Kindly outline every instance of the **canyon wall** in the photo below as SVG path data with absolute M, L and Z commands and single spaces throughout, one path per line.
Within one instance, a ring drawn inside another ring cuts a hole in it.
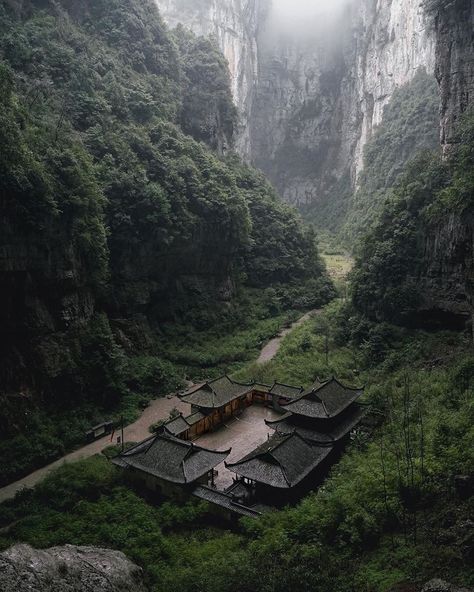
M 250 114 L 257 74 L 257 33 L 260 17 L 260 5 L 258 0 L 157 0 L 157 4 L 165 21 L 173 28 L 179 24 L 184 25 L 198 35 L 213 36 L 228 62 L 230 71 L 232 91 L 239 114 L 239 125 L 235 139 L 237 151 L 245 158 L 249 158 L 250 152 Z
M 462 213 L 449 213 L 441 223 L 431 229 L 425 243 L 426 272 L 422 278 L 426 300 L 423 306 L 428 310 L 438 310 L 441 314 L 456 315 L 458 319 L 474 313 L 474 218 L 468 210 Z M 436 51 L 436 76 L 440 87 L 441 101 L 441 143 L 444 151 L 447 155 L 459 140 L 456 133 L 456 125 L 462 114 L 473 104 L 474 89 L 474 0 L 454 0 L 433 16 L 435 24 L 437 44 Z
M 384 108 L 396 88 L 410 81 L 420 67 L 434 74 L 435 64 L 435 42 L 434 31 L 418 2 L 410 0 L 364 0 L 356 4 L 348 2 L 336 19 L 333 15 L 314 15 L 308 35 L 279 34 L 271 18 L 259 30 L 259 76 L 252 119 L 252 160 L 267 173 L 286 200 L 307 211 L 315 222 L 336 228 L 340 222 L 362 166 L 363 149 L 375 126 L 381 122 Z
M 249 159 L 266 173 L 286 201 L 295 204 L 320 227 L 337 230 L 343 221 L 363 164 L 364 147 L 383 117 L 383 112 L 395 89 L 410 81 L 421 67 L 439 82 L 441 113 L 441 142 L 446 152 L 456 141 L 455 125 L 472 100 L 474 85 L 473 0 L 457 0 L 436 3 L 437 9 L 429 12 L 419 0 L 348 0 L 340 13 L 329 18 L 313 15 L 310 20 L 293 29 L 277 19 L 271 0 L 207 0 L 188 2 L 188 9 L 183 9 L 183 0 L 157 0 L 166 20 L 173 26 L 180 22 L 199 33 L 214 34 L 230 65 L 235 100 L 239 108 L 241 124 L 237 146 L 243 156 Z M 466 218 L 453 215 L 438 227 L 429 229 L 425 242 L 424 271 L 421 279 L 426 299 L 422 309 L 460 318 L 471 312 L 474 289 L 473 267 L 474 253 L 473 225 Z
M 290 28 L 270 0 L 220 0 L 156 0 L 169 26 L 181 23 L 199 34 L 214 35 L 228 60 L 233 82 L 234 97 L 239 110 L 241 123 L 236 142 L 238 151 L 265 172 L 285 199 L 305 211 L 316 223 L 338 227 L 362 166 L 363 149 L 375 126 L 381 122 L 383 111 L 395 88 L 410 81 L 420 66 L 434 74 L 435 64 L 435 42 L 434 27 L 426 18 L 424 9 L 415 0 L 347 0 L 335 11 L 304 15 L 302 22 Z

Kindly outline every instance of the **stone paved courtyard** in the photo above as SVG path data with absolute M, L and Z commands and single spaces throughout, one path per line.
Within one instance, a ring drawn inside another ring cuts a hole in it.
M 237 461 L 266 441 L 269 435 L 275 432 L 265 424 L 265 419 L 273 420 L 281 416 L 277 412 L 262 405 L 255 404 L 248 408 L 239 416 L 231 420 L 215 432 L 206 434 L 195 441 L 198 445 L 215 450 L 233 449 L 227 460 L 228 463 Z M 217 466 L 218 476 L 215 480 L 216 487 L 221 490 L 233 484 L 234 474 L 227 469 L 223 463 Z

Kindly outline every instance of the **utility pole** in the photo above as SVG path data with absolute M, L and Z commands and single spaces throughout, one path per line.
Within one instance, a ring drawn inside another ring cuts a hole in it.
M 124 452 L 124 419 L 122 414 L 121 419 L 121 442 L 122 452 Z
M 326 365 L 329 366 L 329 331 L 327 328 L 325 338 L 325 347 L 326 361 Z

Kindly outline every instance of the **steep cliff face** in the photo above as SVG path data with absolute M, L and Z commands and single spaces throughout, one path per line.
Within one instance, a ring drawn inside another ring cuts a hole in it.
M 259 23 L 260 5 L 259 0 L 156 0 L 162 15 L 171 28 L 181 23 L 198 35 L 213 36 L 228 62 L 230 71 L 232 92 L 239 114 L 239 128 L 236 135 L 236 149 L 244 158 L 250 155 L 250 139 L 249 135 L 251 106 L 253 101 L 254 83 L 257 78 L 257 31 Z
M 384 106 L 389 102 L 394 90 L 412 79 L 420 66 L 433 74 L 435 66 L 435 37 L 421 4 L 412 0 L 364 0 L 356 3 L 349 0 L 338 3 L 339 10 L 325 8 L 304 16 L 294 27 L 289 27 L 275 0 L 202 0 L 198 2 L 175 0 L 156 0 L 165 19 L 172 27 L 180 22 L 199 34 L 214 35 L 228 60 L 233 82 L 233 93 L 239 110 L 241 123 L 236 148 L 265 172 L 286 200 L 308 211 L 315 222 L 338 227 L 362 166 L 363 149 L 374 128 L 382 119 Z
M 457 142 L 455 128 L 460 116 L 473 101 L 474 78 L 474 3 L 470 0 L 456 0 L 449 3 L 435 15 L 435 22 L 437 43 L 436 58 L 436 76 L 440 86 L 441 98 L 441 142 L 446 151 Z
M 474 74 L 474 2 L 470 0 L 456 0 L 443 7 L 434 15 L 437 41 L 436 56 L 436 76 L 440 85 L 441 97 L 441 143 L 446 155 L 458 142 L 456 127 L 462 114 L 473 104 Z M 472 314 L 474 303 L 474 221 L 471 213 L 465 212 L 462 216 L 455 214 L 449 215 L 431 231 L 426 240 L 425 249 L 426 272 L 423 278 L 426 297 L 425 308 L 429 310 L 438 309 L 446 313 L 464 316 Z
M 421 66 L 432 75 L 435 67 L 435 37 L 421 6 L 411 0 L 365 0 L 356 4 L 348 4 L 335 21 L 326 17 L 323 27 L 317 15 L 310 36 L 302 41 L 294 35 L 283 40 L 273 34 L 273 44 L 268 42 L 268 29 L 260 34 L 259 53 L 259 79 L 252 121 L 253 136 L 252 149 L 253 160 L 267 173 L 287 200 L 313 212 L 312 218 L 318 223 L 338 225 L 362 167 L 363 150 L 376 125 L 381 123 L 384 109 L 396 88 L 410 81 Z
M 472 313 L 473 307 L 474 285 L 474 221 L 472 215 L 462 216 L 455 214 L 449 214 L 443 222 L 428 230 L 424 243 L 424 255 L 425 267 L 421 280 L 423 299 L 420 309 L 421 318 L 426 318 L 442 326 L 448 326 L 462 329 L 465 322 Z
M 361 106 L 362 121 L 354 158 L 354 173 L 360 172 L 362 165 L 363 149 L 375 126 L 381 124 L 384 108 L 390 100 L 395 89 L 411 81 L 419 68 L 423 68 L 430 74 L 434 74 L 436 41 L 433 28 L 421 3 L 413 0 L 365 0 L 360 3 L 355 78 L 359 81 L 357 91 L 358 102 Z

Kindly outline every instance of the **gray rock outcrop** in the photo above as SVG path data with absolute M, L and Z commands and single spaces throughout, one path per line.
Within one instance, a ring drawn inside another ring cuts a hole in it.
M 473 591 L 466 588 L 462 588 L 451 584 L 443 580 L 439 579 L 433 579 L 424 585 L 421 592 L 471 592 Z
M 69 545 L 43 550 L 37 550 L 27 545 L 19 544 L 0 554 L 0 591 L 6 592 L 146 592 L 141 569 L 133 563 L 121 552 L 91 547 L 80 547 Z

